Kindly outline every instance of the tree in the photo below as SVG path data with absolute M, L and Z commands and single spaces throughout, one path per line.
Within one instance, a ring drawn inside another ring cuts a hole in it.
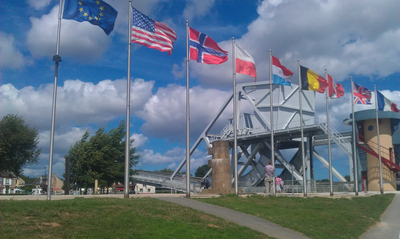
M 70 178 L 71 186 L 74 182 L 79 187 L 87 188 L 93 186 L 97 178 L 99 187 L 110 187 L 115 182 L 124 182 L 125 162 L 125 123 L 122 119 L 118 127 L 107 132 L 104 131 L 104 127 L 100 128 L 95 134 L 95 135 L 89 138 L 89 133 L 87 130 L 83 135 L 81 140 L 75 143 L 75 145 L 71 147 L 68 153 L 65 157 L 69 157 L 70 161 Z M 130 170 L 129 174 L 132 175 L 135 173 L 131 168 L 138 163 L 139 155 L 135 155 L 135 148 L 130 148 Z M 132 138 L 130 144 L 134 143 Z
M 206 165 L 201 166 L 198 168 L 197 169 L 195 172 L 195 176 L 198 177 L 204 177 L 206 175 L 210 168 L 208 165 L 209 164 L 204 164 Z
M 23 118 L 17 115 L 9 114 L 4 117 L 0 122 L 0 171 L 4 171 L 13 172 L 17 176 L 22 175 L 23 169 L 25 166 L 37 163 L 41 150 L 37 148 L 39 140 L 38 136 L 38 132 L 35 128 L 30 128 Z
M 174 171 L 172 169 L 165 168 L 163 169 L 154 171 L 157 172 L 165 173 L 172 174 Z

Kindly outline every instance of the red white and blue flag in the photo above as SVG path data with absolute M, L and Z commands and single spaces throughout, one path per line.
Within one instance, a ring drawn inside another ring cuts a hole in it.
M 399 112 L 399 109 L 398 109 L 396 104 L 392 102 L 388 99 L 382 94 L 378 91 L 377 90 L 377 94 L 378 110 L 381 111 L 388 111 Z
M 272 67 L 273 83 L 275 84 L 292 86 L 291 85 L 290 77 L 295 73 L 292 72 L 280 63 L 279 59 L 273 56 L 272 57 Z
M 211 64 L 220 64 L 228 60 L 228 52 L 221 49 L 213 39 L 208 36 L 189 27 L 189 35 L 190 55 L 190 59 L 195 60 L 200 63 Z
M 172 52 L 173 48 L 173 44 L 177 38 L 177 36 L 173 29 L 162 23 L 156 21 L 143 14 L 134 8 L 132 6 L 133 13 L 132 32 L 132 36 L 131 41 L 135 43 L 143 45 L 149 48 L 160 50 L 162 52 L 168 51 L 169 56 Z
M 366 88 L 359 85 L 353 82 L 353 86 L 354 104 L 372 105 L 370 101 L 372 96 L 371 94 L 371 91 Z

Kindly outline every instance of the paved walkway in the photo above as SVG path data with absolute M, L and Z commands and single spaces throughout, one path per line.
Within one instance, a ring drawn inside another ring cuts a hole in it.
M 400 194 L 396 194 L 392 202 L 381 217 L 381 222 L 376 225 L 368 231 L 361 236 L 361 239 L 377 239 L 375 238 L 384 239 L 400 239 Z
M 227 208 L 214 205 L 208 204 L 194 200 L 180 197 L 158 197 L 157 199 L 179 204 L 185 206 L 190 207 L 203 212 L 208 213 L 235 223 L 239 225 L 248 227 L 252 229 L 263 233 L 269 236 L 280 239 L 290 239 L 297 238 L 295 239 L 309 238 L 297 232 L 290 229 L 285 228 L 279 225 L 260 218 L 255 216 L 250 215 L 240 212 L 232 210 Z

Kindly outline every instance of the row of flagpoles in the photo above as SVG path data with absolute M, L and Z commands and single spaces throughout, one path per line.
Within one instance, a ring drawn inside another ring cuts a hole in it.
M 129 21 L 127 85 L 126 120 L 126 142 L 125 159 L 124 198 L 129 197 L 130 122 L 130 74 L 131 42 L 135 43 L 164 52 L 172 53 L 174 43 L 177 38 L 175 31 L 166 25 L 150 18 L 132 7 L 132 0 L 129 0 Z M 61 59 L 59 55 L 61 22 L 61 14 L 66 19 L 75 20 L 81 22 L 86 21 L 103 29 L 108 36 L 113 29 L 118 12 L 102 0 L 65 0 L 64 11 L 62 11 L 62 0 L 60 0 L 58 22 L 56 55 L 52 58 L 55 63 L 55 74 L 53 94 L 52 120 L 49 165 L 49 175 L 52 175 L 52 168 L 56 103 L 58 69 Z M 222 64 L 228 60 L 228 52 L 221 49 L 213 39 L 206 35 L 189 27 L 190 22 L 186 21 L 186 76 L 187 80 L 186 91 L 186 196 L 190 197 L 190 113 L 189 76 L 189 61 L 194 60 L 199 63 L 210 64 Z M 303 163 L 303 179 L 304 195 L 307 195 L 305 167 L 304 144 L 302 114 L 302 90 L 309 90 L 324 93 L 327 87 L 326 97 L 328 134 L 329 135 L 329 125 L 328 98 L 338 98 L 344 95 L 342 84 L 336 84 L 331 76 L 326 73 L 326 79 L 300 64 L 298 59 L 301 141 L 301 148 Z M 234 95 L 233 104 L 233 121 L 234 145 L 233 149 L 235 193 L 238 193 L 237 133 L 236 80 L 236 73 L 249 75 L 256 79 L 256 72 L 255 61 L 249 53 L 238 46 L 232 37 L 233 67 L 233 91 Z M 274 156 L 273 101 L 273 84 L 282 85 L 291 85 L 290 78 L 294 73 L 281 64 L 278 58 L 273 57 L 270 50 L 270 104 L 271 116 L 270 120 L 271 144 L 271 160 L 274 166 Z M 359 99 L 357 103 L 361 102 L 368 103 L 370 98 L 370 92 L 364 91 L 356 84 L 351 83 L 355 93 L 353 97 Z M 332 174 L 330 144 L 329 136 L 329 157 L 331 190 L 332 196 Z M 51 200 L 51 190 L 48 190 L 47 199 Z M 49 176 L 47 185 L 51 186 L 51 177 Z M 356 193 L 357 189 L 357 177 L 355 177 Z M 353 153 L 353 161 L 355 162 L 355 153 Z M 353 107 L 353 116 L 355 101 Z

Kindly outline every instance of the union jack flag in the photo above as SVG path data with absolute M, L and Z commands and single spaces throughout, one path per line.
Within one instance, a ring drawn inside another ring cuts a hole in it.
M 355 83 L 353 83 L 353 88 L 354 104 L 360 104 L 367 105 L 371 105 L 370 99 L 372 98 L 371 91 L 366 88 L 359 85 Z

